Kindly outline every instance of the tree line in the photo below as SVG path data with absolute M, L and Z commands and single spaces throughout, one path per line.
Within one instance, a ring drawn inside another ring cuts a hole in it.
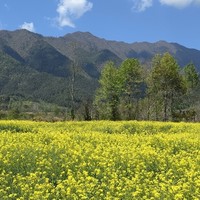
M 72 78 L 68 81 L 61 84 L 68 85 L 68 89 L 69 97 L 66 97 L 66 93 L 58 92 L 59 96 L 53 96 L 52 99 L 56 98 L 53 105 L 44 101 L 34 101 L 28 98 L 27 94 L 21 95 L 0 95 L 0 119 L 28 119 L 54 121 L 67 120 L 145 120 L 168 121 L 200 121 L 200 84 L 198 71 L 194 64 L 190 63 L 182 68 L 178 64 L 173 56 L 168 53 L 161 55 L 155 55 L 151 61 L 150 67 L 143 66 L 138 59 L 130 58 L 125 60 L 118 66 L 113 62 L 107 62 L 103 68 L 99 80 L 99 85 L 92 100 L 92 91 L 90 96 L 85 96 L 81 95 L 78 89 L 79 79 L 77 75 L 77 64 L 72 65 Z M 60 84 L 52 84 L 56 87 L 51 92 L 57 91 Z M 48 94 L 49 87 L 45 87 L 44 94 Z M 60 105 L 59 102 L 66 102 L 66 105 Z
M 113 62 L 108 62 L 103 69 L 99 81 L 99 87 L 96 92 L 94 100 L 95 116 L 96 119 L 118 120 L 149 120 L 172 121 L 191 121 L 198 120 L 197 106 L 200 100 L 198 96 L 199 84 L 199 75 L 194 64 L 190 63 L 183 68 L 180 67 L 173 56 L 168 53 L 161 55 L 155 55 L 151 62 L 151 67 L 149 70 L 143 67 L 137 59 L 125 59 L 118 68 Z

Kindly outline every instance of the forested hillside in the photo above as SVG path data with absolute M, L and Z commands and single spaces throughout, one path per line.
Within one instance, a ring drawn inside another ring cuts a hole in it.
M 140 105 L 142 100 L 146 107 L 147 96 L 149 98 L 150 92 L 148 84 L 155 55 L 168 52 L 177 62 L 181 76 L 185 76 L 182 69 L 191 62 L 196 71 L 200 72 L 200 51 L 193 49 L 189 49 L 178 44 L 161 41 L 154 43 L 149 43 L 145 42 L 128 44 L 123 42 L 109 41 L 95 36 L 90 33 L 77 32 L 60 37 L 47 37 L 24 30 L 17 30 L 15 31 L 0 31 L 0 98 L 1 118 L 26 118 L 45 119 L 45 118 L 58 120 L 63 119 L 88 119 L 109 118 L 107 114 L 103 115 L 99 115 L 98 110 L 94 102 L 97 102 L 97 88 L 101 87 L 101 81 L 106 64 L 111 62 L 116 70 L 127 63 L 126 59 L 135 59 L 142 70 L 139 80 L 135 80 L 135 74 L 130 75 L 133 83 L 138 81 L 139 93 L 137 88 L 129 88 L 134 98 L 131 97 L 123 99 L 123 104 L 120 96 L 120 107 L 119 111 L 121 116 L 126 115 L 126 117 L 119 117 L 130 119 L 160 119 L 161 113 L 155 117 L 155 113 L 143 114 L 141 118 L 141 112 L 148 113 L 152 108 L 146 108 L 148 112 L 139 110 L 128 114 L 126 110 L 122 106 L 128 101 L 135 101 Z M 188 93 L 193 96 L 192 108 L 198 105 L 198 84 L 192 90 L 188 89 L 188 85 L 183 93 L 188 99 L 186 104 L 180 110 L 186 112 L 191 106 L 191 96 L 187 96 Z M 165 120 L 172 120 L 172 116 L 167 114 L 171 108 L 167 104 L 167 108 Z M 124 76 L 124 81 L 127 80 L 122 71 L 118 81 Z M 124 96 L 129 96 L 128 92 Z M 140 117 L 136 116 L 140 113 Z

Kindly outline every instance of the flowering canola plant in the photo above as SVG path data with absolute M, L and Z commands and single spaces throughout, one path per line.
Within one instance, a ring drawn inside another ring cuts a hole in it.
M 103 121 L 81 122 L 58 122 L 54 123 L 23 121 L 0 121 L 0 199 L 5 200 L 34 200 L 38 199 L 43 200 L 58 200 L 62 199 L 71 200 L 84 200 L 88 199 L 101 200 L 135 200 L 145 199 L 152 200 L 181 200 L 186 199 L 200 200 L 200 124 L 184 123 L 174 123 L 125 121 L 117 122 Z

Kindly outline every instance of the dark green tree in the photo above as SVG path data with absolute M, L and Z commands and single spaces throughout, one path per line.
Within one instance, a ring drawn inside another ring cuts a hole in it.
M 121 90 L 120 80 L 119 76 L 119 72 L 113 62 L 108 62 L 103 69 L 101 73 L 100 80 L 99 79 L 100 86 L 96 93 L 95 100 L 95 104 L 98 115 L 100 119 L 103 119 L 116 120 L 120 119 L 119 108 L 120 98 L 119 98 Z
M 189 90 L 193 89 L 198 85 L 199 81 L 199 75 L 195 66 L 193 66 L 195 65 L 191 63 L 189 64 L 188 65 L 184 67 L 184 78 L 186 82 L 187 89 Z
M 184 120 L 190 121 L 192 120 L 194 121 L 197 116 L 197 115 L 199 108 L 199 88 L 198 90 L 199 84 L 199 75 L 195 66 L 193 63 L 191 63 L 186 66 L 185 66 L 183 70 L 185 72 L 183 73 L 185 84 L 187 89 L 187 93 L 184 96 L 183 103 L 184 101 L 183 107 L 184 105 L 183 110 L 181 114 L 184 115 L 181 117 L 185 119 Z
M 136 59 L 126 59 L 121 65 L 119 71 L 120 75 L 122 92 L 121 97 L 121 106 L 124 118 L 129 120 L 137 118 L 138 114 L 139 99 L 141 98 L 142 92 L 142 69 L 140 64 L 138 60 Z
M 184 83 L 183 78 L 180 73 L 180 68 L 176 61 L 169 53 L 165 53 L 163 56 L 157 55 L 153 58 L 152 63 L 152 70 L 150 74 L 149 83 L 149 93 L 152 98 L 157 102 L 155 103 L 156 109 L 162 109 L 161 112 L 162 119 L 165 121 L 170 120 L 172 120 L 173 116 L 173 114 L 177 108 L 177 105 L 179 97 L 186 92 L 186 89 Z M 156 115 L 158 116 L 159 111 L 161 110 L 156 110 Z

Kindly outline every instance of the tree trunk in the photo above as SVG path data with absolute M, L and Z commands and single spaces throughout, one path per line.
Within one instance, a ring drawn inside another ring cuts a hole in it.
M 164 97 L 164 117 L 163 121 L 167 121 L 167 109 L 168 104 L 167 100 L 168 102 L 167 93 L 165 90 Z

